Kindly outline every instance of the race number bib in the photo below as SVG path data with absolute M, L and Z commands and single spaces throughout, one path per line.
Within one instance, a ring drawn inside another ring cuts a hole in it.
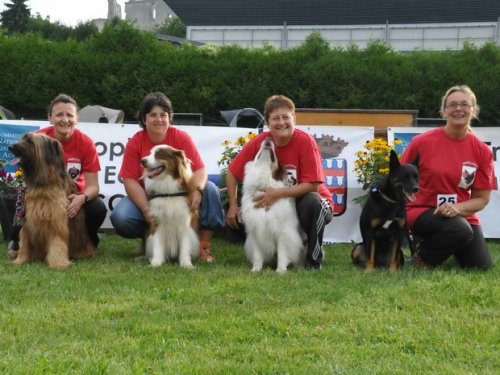
M 438 207 L 445 203 L 447 203 L 454 204 L 458 202 L 458 199 L 457 194 L 438 194 L 437 197 L 437 201 L 436 206 Z

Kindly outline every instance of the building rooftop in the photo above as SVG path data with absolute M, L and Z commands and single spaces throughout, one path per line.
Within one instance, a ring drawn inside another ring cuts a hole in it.
M 423 0 L 272 0 L 163 0 L 187 26 L 212 26 L 283 25 L 286 21 L 286 25 L 358 25 L 381 24 L 388 22 L 392 24 L 437 23 L 498 22 L 500 15 L 500 0 L 463 0 L 447 1 Z

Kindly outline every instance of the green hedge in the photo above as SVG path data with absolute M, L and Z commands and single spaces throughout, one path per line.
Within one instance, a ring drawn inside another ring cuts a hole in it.
M 500 115 L 500 47 L 490 43 L 479 48 L 467 44 L 461 51 L 418 51 L 406 53 L 397 52 L 379 42 L 373 42 L 364 50 L 352 46 L 346 49 L 331 48 L 318 34 L 312 34 L 304 44 L 294 49 L 278 50 L 271 47 L 260 49 L 248 49 L 232 46 L 219 48 L 212 46 L 195 47 L 188 45 L 177 47 L 157 40 L 153 34 L 137 30 L 128 23 L 107 24 L 103 31 L 81 42 L 70 40 L 62 42 L 47 41 L 36 35 L 0 36 L 0 70 L 2 77 L 0 92 L 0 103 L 13 111 L 19 117 L 34 119 L 45 118 L 46 108 L 51 99 L 61 91 L 74 95 L 80 105 L 95 104 L 126 110 L 126 121 L 134 121 L 137 108 L 144 95 L 150 91 L 161 90 L 171 97 L 176 112 L 202 112 L 206 123 L 223 122 L 218 111 L 252 106 L 262 111 L 264 100 L 271 94 L 282 93 L 294 99 L 299 108 L 383 109 L 418 109 L 420 117 L 437 117 L 441 96 L 449 86 L 466 83 L 476 92 L 481 109 L 480 117 L 483 124 L 498 124 Z

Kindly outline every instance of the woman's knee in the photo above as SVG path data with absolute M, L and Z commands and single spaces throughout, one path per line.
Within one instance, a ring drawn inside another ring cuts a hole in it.
M 220 193 L 218 188 L 212 181 L 208 181 L 205 187 L 203 197 L 200 208 L 200 226 L 205 229 L 216 229 L 224 226 L 224 216 L 222 208 L 221 199 Z
M 454 220 L 445 226 L 445 230 L 448 234 L 450 239 L 452 239 L 458 246 L 463 245 L 467 243 L 472 239 L 474 234 L 471 225 L 461 216 L 456 218 L 458 220 Z
M 137 207 L 127 197 L 123 197 L 118 203 L 111 212 L 110 216 L 110 220 L 117 234 L 123 237 L 130 238 L 139 238 L 144 229 L 145 223 L 141 224 L 140 222 L 144 220 Z

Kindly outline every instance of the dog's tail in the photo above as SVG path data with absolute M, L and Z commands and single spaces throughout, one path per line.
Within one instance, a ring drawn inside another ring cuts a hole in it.
M 354 265 L 360 267 L 365 267 L 366 265 L 367 259 L 367 255 L 365 249 L 365 247 L 363 243 L 355 243 L 353 248 L 351 252 L 351 259 Z

